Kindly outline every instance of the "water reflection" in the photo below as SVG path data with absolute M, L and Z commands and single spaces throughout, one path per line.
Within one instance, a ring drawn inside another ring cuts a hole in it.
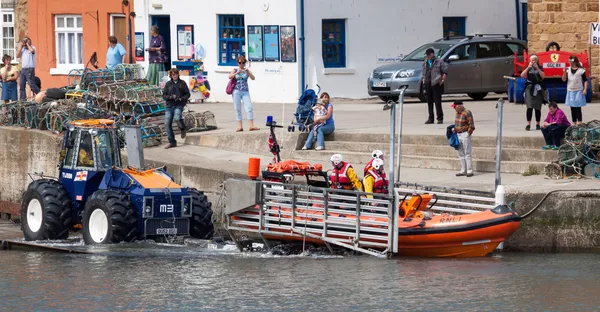
M 542 254 L 503 254 L 499 256 L 476 259 L 409 259 L 381 260 L 363 256 L 342 258 L 314 257 L 275 257 L 262 254 L 241 254 L 234 252 L 202 252 L 186 249 L 156 246 L 152 248 L 143 247 L 111 249 L 110 253 L 101 255 L 84 255 L 10 251 L 0 252 L 0 263 L 3 273 L 0 278 L 0 311 L 53 310 L 86 311 L 102 310 L 203 311 L 255 310 L 292 311 L 470 311 L 588 311 L 600 309 L 600 300 L 596 297 L 600 284 L 600 255 Z

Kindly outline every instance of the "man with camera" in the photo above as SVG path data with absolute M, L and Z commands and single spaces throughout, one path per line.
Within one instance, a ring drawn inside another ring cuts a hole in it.
M 31 38 L 25 37 L 18 47 L 16 53 L 16 57 L 21 59 L 21 69 L 19 85 L 20 93 L 20 100 L 24 102 L 27 98 L 26 93 L 26 83 L 28 83 L 33 93 L 36 94 L 40 92 L 40 89 L 34 81 L 35 76 L 36 58 L 36 48 L 32 45 Z

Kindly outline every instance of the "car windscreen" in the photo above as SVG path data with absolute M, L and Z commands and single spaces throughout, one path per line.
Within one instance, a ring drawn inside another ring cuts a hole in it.
M 425 53 L 428 48 L 432 48 L 435 52 L 436 57 L 441 57 L 454 45 L 450 44 L 435 43 L 431 44 L 427 44 L 420 47 L 409 54 L 403 58 L 403 61 L 423 61 L 426 57 Z

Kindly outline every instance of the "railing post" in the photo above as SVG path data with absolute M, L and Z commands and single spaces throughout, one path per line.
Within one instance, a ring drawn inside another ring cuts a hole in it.
M 405 89 L 403 88 L 400 92 L 399 99 L 399 103 L 400 107 L 398 119 L 398 128 L 399 128 L 398 132 L 397 161 L 397 171 L 395 177 L 395 181 L 398 182 L 400 181 L 401 163 L 402 154 L 401 152 L 402 142 L 403 120 L 403 113 L 404 97 L 404 93 Z M 389 160 L 392 161 L 394 160 Z
M 292 215 L 291 226 L 293 230 L 295 228 L 296 206 L 296 199 L 297 195 L 296 186 L 294 185 L 292 185 Z M 306 223 L 306 220 L 305 221 Z
M 355 245 L 360 247 L 360 217 L 361 199 L 361 195 L 362 194 L 358 193 L 356 195 L 356 241 Z
M 498 101 L 496 106 L 498 110 L 497 123 L 497 135 L 496 158 L 495 189 L 496 191 L 501 182 L 501 175 L 500 171 L 501 169 L 502 147 L 501 148 L 502 140 L 502 133 L 503 113 L 503 109 L 504 99 L 500 98 Z
M 327 236 L 327 231 L 328 225 L 327 227 L 328 211 L 328 191 L 327 189 L 323 189 L 323 207 L 324 211 L 323 224 L 323 232 L 322 237 L 326 238 Z

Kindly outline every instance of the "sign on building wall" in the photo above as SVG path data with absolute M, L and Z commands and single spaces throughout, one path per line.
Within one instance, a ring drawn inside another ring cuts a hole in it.
M 588 43 L 595 45 L 600 45 L 600 28 L 599 23 L 591 23 L 590 26 L 590 42 Z
M 264 45 L 265 61 L 279 61 L 279 26 L 264 26 Z
M 281 62 L 296 62 L 296 47 L 295 42 L 296 44 L 295 26 L 280 26 L 281 38 Z
M 144 48 L 144 33 L 142 32 L 135 32 L 135 57 L 136 61 L 144 61 L 145 57 Z
M 264 60 L 263 47 L 263 27 L 255 25 L 254 26 L 248 25 L 248 59 L 251 61 L 259 61 L 259 62 Z
M 178 59 L 188 59 L 193 58 L 193 49 L 192 47 L 194 43 L 193 34 L 194 25 L 177 25 L 177 43 Z

